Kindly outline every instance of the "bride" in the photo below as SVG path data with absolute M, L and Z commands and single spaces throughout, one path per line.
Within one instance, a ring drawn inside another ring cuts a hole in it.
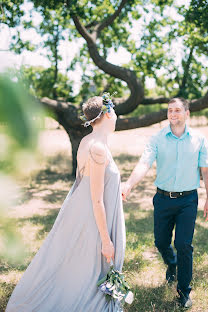
M 50 232 L 13 291 L 5 312 L 112 312 L 123 311 L 119 301 L 113 300 L 108 301 L 97 286 L 98 280 L 105 276 L 109 270 L 111 261 L 113 261 L 115 269 L 121 271 L 124 259 L 125 243 L 125 228 L 120 185 L 120 174 L 107 145 L 108 136 L 114 131 L 117 117 L 113 108 L 113 104 L 108 94 L 104 94 L 103 97 L 91 97 L 83 106 L 83 114 L 84 126 L 92 126 L 93 132 L 83 138 L 78 149 L 77 160 L 78 165 L 76 179 L 62 206 L 54 224 Z

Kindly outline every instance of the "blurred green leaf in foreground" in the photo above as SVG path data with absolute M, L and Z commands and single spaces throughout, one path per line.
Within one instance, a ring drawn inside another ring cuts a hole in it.
M 15 231 L 15 227 L 14 220 L 8 216 L 8 213 L 15 204 L 17 199 L 19 196 L 17 191 L 18 187 L 16 180 L 21 177 L 34 160 L 39 129 L 38 128 L 38 123 L 44 115 L 41 108 L 35 100 L 30 98 L 23 86 L 17 77 L 12 77 L 2 73 L 0 76 L 0 259 L 3 259 L 11 263 L 18 263 L 24 258 L 25 252 L 20 234 Z

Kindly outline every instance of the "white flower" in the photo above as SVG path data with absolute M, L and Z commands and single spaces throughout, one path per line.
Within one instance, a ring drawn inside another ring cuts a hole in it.
M 134 296 L 132 292 L 130 290 L 127 294 L 127 296 L 125 298 L 125 302 L 129 304 L 131 304 L 133 302 L 134 298 Z
M 103 284 L 100 286 L 101 291 L 105 292 L 106 288 L 106 286 L 107 285 Z

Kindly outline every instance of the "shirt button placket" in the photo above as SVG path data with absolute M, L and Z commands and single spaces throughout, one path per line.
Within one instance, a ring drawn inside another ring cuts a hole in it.
M 180 142 L 181 140 L 177 138 L 176 141 L 177 139 L 176 144 L 176 169 L 175 176 L 174 191 L 178 190 L 177 189 L 178 185 L 179 180 L 178 182 L 179 165 L 180 158 L 179 151 Z

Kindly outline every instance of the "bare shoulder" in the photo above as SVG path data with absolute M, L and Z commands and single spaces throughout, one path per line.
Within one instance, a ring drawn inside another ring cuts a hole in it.
M 85 156 L 87 152 L 88 152 L 91 140 L 90 134 L 88 135 L 85 136 L 85 138 L 84 136 L 80 142 L 78 149 L 78 154 L 85 154 Z
M 90 140 L 90 134 L 89 134 L 85 136 L 81 139 L 79 146 L 80 146 L 80 147 L 88 144 Z
M 107 159 L 107 155 L 105 146 L 102 142 L 98 141 L 96 141 L 92 143 L 89 150 L 90 157 L 92 162 L 100 165 L 104 165 L 106 163 Z
M 105 156 L 106 154 L 106 150 L 105 146 L 102 142 L 96 141 L 98 142 L 93 142 L 90 148 L 90 151 L 94 154 L 98 155 L 99 156 Z

